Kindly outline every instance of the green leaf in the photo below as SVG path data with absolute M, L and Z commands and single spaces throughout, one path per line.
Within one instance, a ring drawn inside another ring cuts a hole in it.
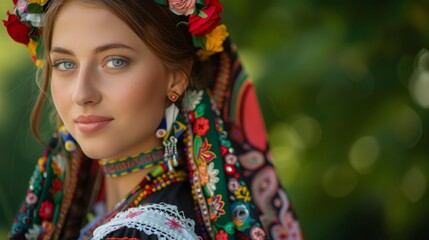
M 195 116 L 196 118 L 200 118 L 200 117 L 204 116 L 205 112 L 206 106 L 205 104 L 201 104 L 199 105 L 198 105 L 195 111 Z
M 194 141 L 194 157 L 196 161 L 198 156 L 199 150 L 203 144 L 203 141 L 201 137 L 197 135 L 196 134 Z
M 167 2 L 167 0 L 154 0 L 159 4 L 164 5 L 168 5 Z
M 43 7 L 40 5 L 36 3 L 30 3 L 27 8 L 28 8 L 28 12 L 31 13 L 42 13 L 43 11 Z
M 196 36 L 192 36 L 193 44 L 196 48 L 203 48 L 204 50 L 206 42 L 206 38 L 204 36 L 202 37 Z
M 196 0 L 196 4 L 199 9 L 207 7 L 204 0 Z
M 206 18 L 209 16 L 207 14 L 202 11 L 200 11 L 198 12 L 198 16 L 200 16 L 202 18 Z

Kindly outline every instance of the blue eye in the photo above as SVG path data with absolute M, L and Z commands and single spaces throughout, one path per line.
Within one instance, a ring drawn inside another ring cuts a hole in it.
M 53 65 L 53 69 L 54 68 L 60 71 L 67 71 L 72 70 L 76 68 L 76 64 L 71 61 L 65 60 L 58 60 L 60 61 L 56 61 Z
M 106 63 L 105 66 L 107 68 L 111 68 L 115 69 L 122 68 L 128 65 L 129 62 L 128 59 L 121 57 L 110 57 Z

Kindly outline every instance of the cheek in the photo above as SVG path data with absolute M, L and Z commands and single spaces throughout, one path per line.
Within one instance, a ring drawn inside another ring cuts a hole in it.
M 127 120 L 137 122 L 139 123 L 157 127 L 161 120 L 164 111 L 166 100 L 167 83 L 168 81 L 166 73 L 158 67 L 144 67 L 138 71 L 128 74 L 115 89 L 111 89 L 118 97 L 116 100 L 120 111 L 127 112 L 132 119 Z
M 166 81 L 162 77 L 156 76 L 152 76 L 142 75 L 137 77 L 137 83 L 127 87 L 120 95 L 124 97 L 121 102 L 123 102 L 125 107 L 127 106 L 134 109 L 136 114 L 140 115 L 144 114 L 146 118 L 151 118 L 151 112 L 158 111 L 164 107 L 165 101 L 165 90 L 166 88 L 164 82 Z
M 69 88 L 70 87 L 64 86 L 58 81 L 55 81 L 55 79 L 52 79 L 50 83 L 50 88 L 52 100 L 53 103 L 56 111 L 58 115 L 61 119 L 64 124 L 66 125 L 67 129 L 69 129 L 68 122 L 69 118 L 69 114 L 68 113 L 72 108 L 71 98 Z
M 51 81 L 50 88 L 52 99 L 53 102 L 56 110 L 62 119 L 62 113 L 64 108 L 65 102 L 65 95 L 63 90 L 55 81 Z

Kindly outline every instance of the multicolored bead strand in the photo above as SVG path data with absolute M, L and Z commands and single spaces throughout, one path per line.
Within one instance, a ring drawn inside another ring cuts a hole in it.
M 100 169 L 103 175 L 111 177 L 116 177 L 121 176 L 138 171 L 142 169 L 146 169 L 154 166 L 158 164 L 164 160 L 164 150 L 161 148 L 157 148 L 157 149 L 128 157 L 124 158 L 104 161 L 105 160 L 99 160 Z

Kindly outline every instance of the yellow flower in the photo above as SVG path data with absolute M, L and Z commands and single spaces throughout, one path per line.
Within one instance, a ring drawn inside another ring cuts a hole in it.
M 37 47 L 38 43 L 39 42 L 32 40 L 34 39 L 30 39 L 30 41 L 27 46 L 28 49 L 35 64 L 38 68 L 42 68 L 44 63 L 44 61 L 40 59 L 37 59 L 36 52 Z
M 236 197 L 238 200 L 242 200 L 246 203 L 250 201 L 251 199 L 250 193 L 246 186 L 240 186 L 235 193 Z
M 27 2 L 32 3 L 36 3 L 40 5 L 44 5 L 48 0 L 30 0 Z
M 35 65 L 39 68 L 42 68 L 44 64 L 44 61 L 39 59 L 35 61 Z
M 225 25 L 223 24 L 218 26 L 212 31 L 212 32 L 206 35 L 206 42 L 205 46 L 206 50 L 216 52 L 221 52 L 224 50 L 223 47 L 223 43 L 228 36 L 229 34 Z
M 45 157 L 41 157 L 42 158 L 39 158 L 38 162 L 39 170 L 42 174 L 43 173 L 46 171 L 45 165 L 47 161 L 47 158 Z
M 223 45 L 223 43 L 228 36 L 229 34 L 225 25 L 223 24 L 218 26 L 212 31 L 212 32 L 206 35 L 206 38 L 205 49 L 201 49 L 197 51 L 197 54 L 201 60 L 205 60 L 212 55 L 216 53 L 221 52 L 224 50 Z
M 36 56 L 36 51 L 37 45 L 38 43 L 32 39 L 30 39 L 30 41 L 27 46 L 30 53 L 32 57 L 35 56 Z

